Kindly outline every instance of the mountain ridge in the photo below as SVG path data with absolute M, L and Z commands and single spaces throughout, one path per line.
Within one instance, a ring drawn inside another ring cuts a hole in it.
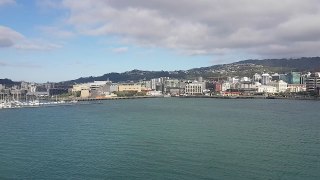
M 303 57 L 299 58 L 293 58 L 271 59 L 261 59 L 263 60 L 253 59 L 243 60 L 227 64 L 220 64 L 204 67 L 194 68 L 187 70 L 165 71 L 152 71 L 140 70 L 136 69 L 120 73 L 114 72 L 108 73 L 101 76 L 96 76 L 82 77 L 72 80 L 58 82 L 58 84 L 64 85 L 68 85 L 91 82 L 96 81 L 104 81 L 109 80 L 113 82 L 127 82 L 143 80 L 149 80 L 153 78 L 166 77 L 181 79 L 193 79 L 197 77 L 201 76 L 205 78 L 216 77 L 239 76 L 246 76 L 251 77 L 255 73 L 270 72 L 287 73 L 291 71 L 307 72 L 308 71 L 320 71 L 320 57 Z M 18 83 L 8 79 L 0 79 L 0 84 L 8 85 L 12 85 Z
M 243 67 L 238 69 L 238 72 L 228 73 L 224 75 L 251 75 L 257 72 L 262 72 L 267 71 L 274 72 L 287 73 L 291 71 L 299 71 L 303 72 L 310 71 L 320 71 L 320 57 L 302 57 L 300 58 L 294 58 L 288 59 L 284 58 L 280 59 L 267 59 L 259 60 L 255 59 L 244 60 L 227 64 L 219 64 L 211 66 L 205 67 L 195 68 L 187 70 L 165 71 L 148 71 L 133 69 L 135 70 L 127 71 L 122 73 L 118 73 L 114 72 L 105 74 L 101 76 L 93 77 L 94 76 L 87 77 L 83 77 L 73 80 L 61 82 L 62 83 L 67 84 L 84 83 L 88 82 L 97 81 L 110 80 L 114 82 L 120 82 L 137 81 L 142 79 L 149 80 L 153 78 L 166 77 L 182 79 L 194 78 L 198 76 L 208 77 L 215 76 L 221 76 L 221 72 L 229 70 L 232 71 L 236 71 L 237 69 L 232 70 L 232 67 L 243 66 Z M 254 65 L 256 66 L 249 66 Z

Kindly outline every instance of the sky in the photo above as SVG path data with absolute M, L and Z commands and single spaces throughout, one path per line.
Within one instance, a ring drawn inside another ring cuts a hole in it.
M 135 69 L 144 70 L 183 70 L 233 62 L 248 59 L 283 58 L 292 58 L 312 56 L 320 56 L 320 0 L 180 0 L 47 0 L 0 0 L 0 79 L 7 78 L 17 81 L 44 82 L 56 82 L 91 76 L 98 76 L 112 72 L 123 72 Z

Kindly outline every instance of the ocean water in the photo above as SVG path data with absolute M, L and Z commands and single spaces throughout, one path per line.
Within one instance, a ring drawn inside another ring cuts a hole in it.
M 0 179 L 247 179 L 286 179 L 290 180 L 299 179 L 320 179 L 320 101 L 268 100 L 204 99 L 160 98 L 155 99 L 120 100 L 106 101 L 100 104 L 21 109 L 0 110 Z

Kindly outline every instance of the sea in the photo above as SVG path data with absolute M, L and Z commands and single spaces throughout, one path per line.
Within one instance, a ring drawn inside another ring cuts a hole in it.
M 242 179 L 320 180 L 320 101 L 264 99 L 227 99 L 193 98 L 152 98 L 145 99 L 110 100 L 95 104 L 34 108 L 12 109 L 4 109 L 0 111 L 0 179 L 180 179 L 229 179 L 233 180 Z

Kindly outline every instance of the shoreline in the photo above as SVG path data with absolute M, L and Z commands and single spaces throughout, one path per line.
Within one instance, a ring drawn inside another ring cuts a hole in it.
M 77 101 L 96 101 L 113 100 L 117 100 L 136 99 L 157 98 L 203 98 L 222 99 L 278 99 L 297 100 L 312 100 L 319 101 L 320 99 L 320 98 L 314 97 L 302 97 L 298 96 L 292 97 L 286 97 L 268 96 L 207 96 L 203 95 L 201 96 L 168 96 L 170 97 L 164 96 L 141 96 L 123 97 L 104 98 L 91 98 L 77 99 Z
M 301 100 L 316 101 L 320 101 L 320 97 L 301 97 L 297 96 L 293 97 L 286 97 L 266 96 L 206 96 L 202 95 L 204 96 L 143 96 L 123 97 L 102 98 L 93 98 L 77 99 L 75 100 L 79 102 L 77 103 L 70 103 L 56 104 L 48 105 L 28 106 L 13 107 L 7 108 L 0 108 L 0 110 L 3 109 L 14 109 L 31 108 L 52 107 L 63 106 L 80 105 L 101 104 L 103 103 L 100 101 L 115 100 L 120 100 L 137 99 L 166 98 L 196 98 L 217 99 L 272 99 L 279 100 L 277 99 L 286 100 Z M 88 102 L 92 102 L 93 103 L 88 103 Z

